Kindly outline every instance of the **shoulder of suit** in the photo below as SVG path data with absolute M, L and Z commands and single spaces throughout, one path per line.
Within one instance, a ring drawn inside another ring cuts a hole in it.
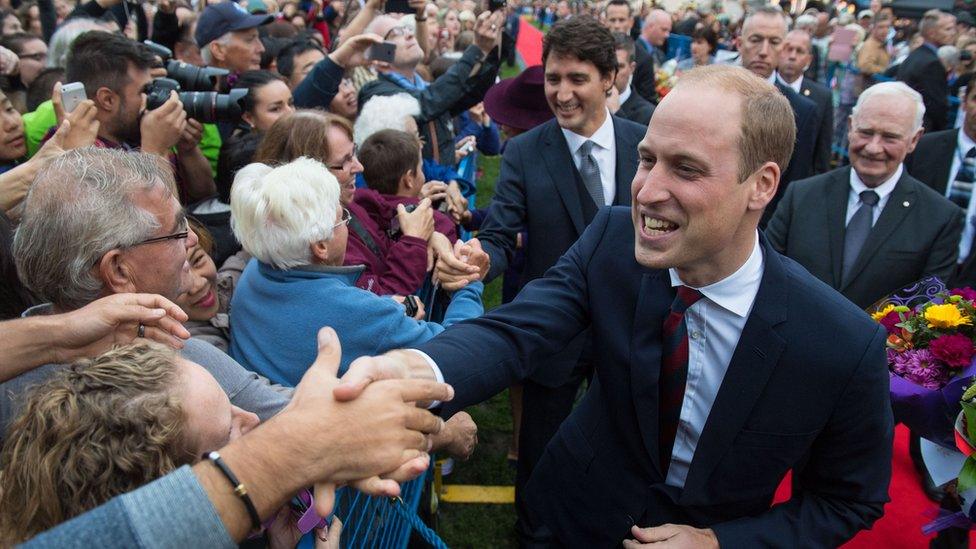
M 959 129 L 956 128 L 928 133 L 923 134 L 918 145 L 920 147 L 926 145 L 937 143 L 941 143 L 942 141 L 953 142 L 957 139 Z M 916 147 L 915 153 L 918 153 L 918 147 Z
M 911 175 L 906 170 L 898 184 L 913 189 L 917 196 L 916 200 L 924 201 L 931 203 L 933 207 L 952 213 L 961 209 L 942 194 L 936 191 Z
M 647 130 L 646 126 L 640 124 L 624 118 L 615 115 L 611 115 L 614 120 L 614 126 L 615 132 L 619 132 L 621 137 L 633 140 L 636 138 L 636 142 L 639 142 L 643 137 Z
M 533 147 L 536 142 L 543 138 L 545 134 L 553 130 L 553 125 L 558 132 L 558 122 L 553 118 L 525 132 L 510 139 L 506 146 L 506 150 L 514 148 L 520 148 L 526 146 Z
M 830 171 L 792 182 L 787 187 L 786 192 L 791 192 L 796 194 L 805 195 L 812 193 L 818 195 L 823 193 L 825 187 L 838 184 L 849 184 L 849 167 L 841 167 Z

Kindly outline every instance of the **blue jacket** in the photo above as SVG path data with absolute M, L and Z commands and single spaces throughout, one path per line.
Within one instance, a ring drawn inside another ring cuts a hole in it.
M 394 349 L 419 345 L 442 331 L 448 325 L 483 314 L 481 283 L 472 284 L 455 293 L 442 324 L 414 320 L 404 315 L 404 307 L 389 297 L 381 297 L 355 286 L 363 267 L 305 266 L 284 271 L 252 259 L 242 274 L 231 303 L 232 319 L 230 354 L 246 367 L 279 383 L 295 386 L 317 356 L 316 336 L 320 328 L 327 326 L 335 328 L 342 346 L 341 374 L 359 356 L 376 355 Z

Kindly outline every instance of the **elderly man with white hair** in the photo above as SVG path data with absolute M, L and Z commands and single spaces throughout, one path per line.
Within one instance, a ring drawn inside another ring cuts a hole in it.
M 340 373 L 358 356 L 375 354 L 401 347 L 412 347 L 426 341 L 451 324 L 482 315 L 482 284 L 475 281 L 454 293 L 441 324 L 411 318 L 404 313 L 404 307 L 389 297 L 382 297 L 354 286 L 364 266 L 343 266 L 348 234 L 349 212 L 340 206 L 338 182 L 325 166 L 314 160 L 302 158 L 276 168 L 254 163 L 237 173 L 232 191 L 232 227 L 243 248 L 254 257 L 243 272 L 232 301 L 231 355 L 253 370 L 281 384 L 296 385 L 316 355 L 315 335 L 322 326 L 331 326 L 338 333 L 343 351 Z
M 813 274 L 862 308 L 923 277 L 933 275 L 946 279 L 954 271 L 964 216 L 960 208 L 908 174 L 902 164 L 907 154 L 913 151 L 922 133 L 922 122 L 925 110 L 921 95 L 901 82 L 887 82 L 870 87 L 861 94 L 850 118 L 848 135 L 851 165 L 789 185 L 766 230 L 766 236 L 776 250 L 799 262 Z

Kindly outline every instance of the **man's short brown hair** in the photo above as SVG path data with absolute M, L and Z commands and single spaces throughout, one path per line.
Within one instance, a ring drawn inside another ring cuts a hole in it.
M 744 181 L 765 163 L 771 161 L 776 162 L 782 172 L 786 169 L 793 151 L 796 138 L 796 128 L 793 110 L 785 96 L 773 85 L 743 68 L 718 65 L 709 65 L 686 72 L 676 85 L 676 89 L 687 86 L 702 87 L 718 87 L 724 91 L 738 94 L 741 102 L 738 179 Z
M 358 156 L 364 168 L 363 175 L 368 187 L 382 194 L 393 195 L 397 193 L 401 177 L 405 174 L 416 170 L 420 159 L 420 142 L 415 135 L 403 131 L 389 129 L 379 131 L 371 135 L 362 145 L 359 150 Z

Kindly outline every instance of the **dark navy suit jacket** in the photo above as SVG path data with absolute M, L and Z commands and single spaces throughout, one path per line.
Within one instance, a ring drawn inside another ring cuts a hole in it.
M 774 211 L 787 186 L 792 182 L 810 177 L 815 174 L 815 161 L 817 154 L 817 144 L 818 136 L 821 130 L 821 115 L 815 102 L 798 94 L 791 88 L 782 84 L 777 78 L 775 85 L 789 101 L 794 113 L 797 131 L 794 149 L 788 165 L 781 175 L 779 187 L 775 196 L 766 208 L 761 225 L 764 226 Z
M 634 260 L 634 232 L 628 207 L 603 208 L 580 239 L 544 277 L 528 284 L 514 301 L 476 319 L 455 325 L 419 348 L 434 359 L 457 395 L 441 409 L 445 417 L 486 399 L 532 373 L 584 329 L 592 329 L 595 376 L 585 396 L 551 441 L 525 489 L 527 501 L 563 544 L 576 547 L 617 547 L 635 523 L 643 527 L 674 523 L 714 528 L 722 547 L 837 546 L 881 517 L 890 478 L 893 421 L 889 400 L 883 329 L 847 300 L 762 241 L 765 268 L 756 299 L 698 443 L 683 490 L 665 485 L 658 453 L 658 380 L 661 357 L 660 330 L 673 298 L 667 271 L 645 269 Z M 795 492 L 790 502 L 769 509 L 775 490 L 789 469 L 794 470 Z
M 557 122 L 553 119 L 509 141 L 506 145 L 492 203 L 477 237 L 492 260 L 487 280 L 504 273 L 516 250 L 516 237 L 524 229 L 528 233 L 522 284 L 542 276 L 581 235 L 590 221 L 584 213 L 584 206 L 579 189 L 581 182 L 566 140 Z M 631 205 L 631 184 L 636 173 L 638 162 L 637 146 L 646 131 L 646 127 L 613 115 L 616 150 L 615 205 Z M 533 380 L 547 386 L 560 386 L 577 363 L 586 337 L 581 337 L 562 354 L 552 358 L 553 366 L 542 370 Z M 596 211 L 595 205 L 589 200 L 591 215 Z

